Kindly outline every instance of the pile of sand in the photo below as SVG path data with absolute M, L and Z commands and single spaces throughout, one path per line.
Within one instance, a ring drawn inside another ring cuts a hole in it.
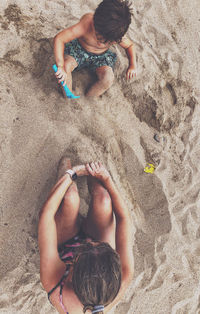
M 135 257 L 135 277 L 125 298 L 115 309 L 115 314 L 169 314 L 193 314 L 200 313 L 200 239 L 200 202 L 199 198 L 200 176 L 199 166 L 200 154 L 200 109 L 198 103 L 200 96 L 198 92 L 200 81 L 199 73 L 200 11 L 199 1 L 161 1 L 135 0 L 133 21 L 129 33 L 136 46 L 138 61 L 138 77 L 133 83 L 127 83 L 125 79 L 127 60 L 125 52 L 117 46 L 118 63 L 115 72 L 115 83 L 111 89 L 97 100 L 84 98 L 84 92 L 94 78 L 86 71 L 74 73 L 74 93 L 82 96 L 78 101 L 64 100 L 59 92 L 51 66 L 53 62 L 52 39 L 58 31 L 75 23 L 82 15 L 95 9 L 96 5 L 93 0 L 83 1 L 55 1 L 49 0 L 37 1 L 1 0 L 0 9 L 1 43 L 0 58 L 1 73 L 0 84 L 0 142 L 1 148 L 0 163 L 1 201 L 0 214 L 1 230 L 0 245 L 1 249 L 0 264 L 1 277 L 0 288 L 0 313 L 55 313 L 41 287 L 39 280 L 39 257 L 37 243 L 37 231 L 38 213 L 51 187 L 55 181 L 58 161 L 65 154 L 72 157 L 74 163 L 83 163 L 92 160 L 102 160 L 110 170 L 115 181 L 133 214 L 134 222 L 133 228 L 134 232 L 133 250 Z M 79 181 L 81 200 L 81 210 L 87 210 L 88 194 L 84 178 Z M 155 174 L 146 174 L 143 170 L 148 161 L 157 166 Z M 156 133 L 158 142 L 153 138 Z

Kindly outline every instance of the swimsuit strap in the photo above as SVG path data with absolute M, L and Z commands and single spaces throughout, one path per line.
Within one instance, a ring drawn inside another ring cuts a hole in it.
M 63 303 L 63 299 L 62 294 L 64 283 L 62 282 L 60 286 L 60 295 L 59 296 L 60 304 L 62 308 L 66 314 L 70 314 L 69 313 L 66 309 Z
M 60 280 L 56 285 L 56 286 L 51 289 L 48 293 L 48 299 L 49 299 L 51 295 L 57 288 L 57 287 L 61 286 L 64 280 L 67 276 L 69 272 L 70 266 L 71 265 L 67 264 L 65 273 L 64 274 L 61 278 Z

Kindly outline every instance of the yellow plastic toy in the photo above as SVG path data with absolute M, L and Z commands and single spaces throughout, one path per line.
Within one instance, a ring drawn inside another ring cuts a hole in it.
M 148 163 L 148 165 L 144 168 L 144 172 L 149 173 L 154 173 L 155 169 L 155 166 L 152 164 Z

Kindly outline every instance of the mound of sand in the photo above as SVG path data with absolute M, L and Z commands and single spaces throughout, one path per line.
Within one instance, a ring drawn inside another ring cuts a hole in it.
M 39 257 L 37 243 L 37 231 L 38 213 L 55 179 L 58 162 L 63 155 L 71 156 L 73 164 L 82 163 L 92 160 L 102 160 L 110 170 L 115 181 L 132 212 L 134 223 L 133 227 L 134 233 L 133 250 L 135 257 L 135 277 L 125 298 L 113 311 L 117 314 L 125 313 L 148 314 L 193 314 L 200 313 L 200 269 L 200 201 L 199 197 L 200 177 L 199 169 L 200 149 L 199 145 L 200 139 L 199 76 L 200 8 L 198 0 L 189 1 L 143 1 L 135 0 L 133 21 L 128 34 L 135 42 L 138 60 L 138 76 L 134 82 L 127 83 L 125 79 L 127 59 L 124 51 L 118 47 L 114 48 L 118 56 L 118 61 L 115 71 L 115 83 L 112 88 L 97 100 L 88 99 L 84 97 L 85 90 L 94 78 L 86 70 L 73 74 L 74 93 L 82 96 L 78 101 L 64 100 L 60 93 L 51 67 L 53 62 L 52 39 L 58 31 L 75 23 L 82 15 L 95 9 L 96 5 L 93 1 L 54 1 L 50 0 L 36 1 L 1 1 L 0 8 L 1 45 L 0 56 L 1 75 L 0 82 L 0 105 L 1 119 L 0 124 L 1 204 L 0 211 L 1 233 L 0 242 L 1 252 L 0 313 L 56 313 L 48 302 L 39 282 Z M 89 197 L 84 178 L 79 183 L 81 199 L 81 210 L 86 211 Z M 157 166 L 154 174 L 147 174 L 142 170 L 149 161 Z M 155 133 L 159 141 L 154 140 Z

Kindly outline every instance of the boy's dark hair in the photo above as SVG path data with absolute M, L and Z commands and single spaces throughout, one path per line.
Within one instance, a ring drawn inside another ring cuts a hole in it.
M 101 36 L 102 36 L 105 42 L 115 42 L 119 43 L 124 35 L 126 33 L 131 22 L 131 15 L 132 15 L 129 2 L 128 0 L 103 0 L 99 5 L 95 11 L 94 16 L 94 23 L 95 31 Z
M 87 243 L 81 246 L 79 250 L 76 254 L 73 272 L 72 281 L 74 291 L 83 305 L 84 306 L 83 310 L 84 314 L 88 309 L 92 311 L 96 305 L 103 305 L 105 306 L 109 304 L 114 300 L 118 293 L 121 285 L 121 268 L 120 259 L 118 253 L 114 250 L 111 247 L 108 243 L 100 242 L 95 246 L 90 243 Z M 100 314 L 104 311 L 95 312 L 96 314 Z

